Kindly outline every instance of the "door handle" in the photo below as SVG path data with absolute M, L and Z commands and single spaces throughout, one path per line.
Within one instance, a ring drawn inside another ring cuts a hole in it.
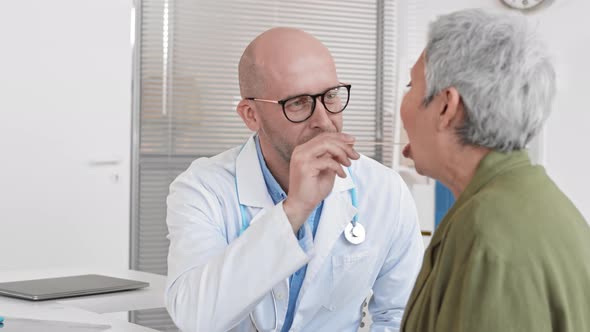
M 89 166 L 94 167 L 112 166 L 116 166 L 122 163 L 122 159 L 118 158 L 113 158 L 111 159 L 94 159 L 89 161 L 88 164 Z

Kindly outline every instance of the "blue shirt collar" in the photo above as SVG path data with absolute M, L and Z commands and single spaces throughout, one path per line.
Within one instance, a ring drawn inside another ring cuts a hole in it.
M 277 204 L 285 199 L 287 196 L 268 168 L 264 159 L 261 149 L 259 139 L 257 134 L 254 138 L 258 158 L 261 168 L 267 189 L 272 199 L 274 204 Z

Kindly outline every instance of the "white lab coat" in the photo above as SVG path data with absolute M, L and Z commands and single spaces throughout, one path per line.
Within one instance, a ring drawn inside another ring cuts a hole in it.
M 309 250 L 305 252 L 294 235 L 281 204 L 274 205 L 267 191 L 258 159 L 252 136 L 243 147 L 234 148 L 214 157 L 195 160 L 170 186 L 167 221 L 169 232 L 168 281 L 165 295 L 167 308 L 176 325 L 183 331 L 255 331 L 253 320 L 261 331 L 272 331 L 277 324 L 280 332 L 288 306 L 289 276 L 308 263 L 291 331 L 357 331 L 361 318 L 361 305 L 372 289 L 374 294 L 369 306 L 373 321 L 371 331 L 397 331 L 408 298 L 421 264 L 424 250 L 413 199 L 399 175 L 375 161 L 363 156 L 350 167 L 354 180 L 337 178 L 333 190 L 325 200 L 316 236 Z M 350 244 L 344 237 L 343 231 L 357 211 L 352 205 L 349 189 L 355 186 L 358 194 L 358 221 L 366 228 L 366 240 L 360 245 Z M 239 203 L 246 205 L 251 226 L 238 238 L 241 223 Z

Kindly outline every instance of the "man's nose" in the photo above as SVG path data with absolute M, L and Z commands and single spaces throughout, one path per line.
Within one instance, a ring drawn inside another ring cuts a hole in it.
M 310 119 L 312 127 L 315 127 L 325 129 L 332 127 L 332 122 L 330 118 L 331 113 L 327 110 L 321 101 L 321 96 L 317 96 L 315 102 L 315 108 L 312 115 Z

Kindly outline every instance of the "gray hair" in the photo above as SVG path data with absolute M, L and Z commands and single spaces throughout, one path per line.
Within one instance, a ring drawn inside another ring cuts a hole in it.
M 440 17 L 430 25 L 428 41 L 425 52 L 426 92 L 424 104 L 428 105 L 433 98 L 445 88 L 456 87 L 461 97 L 465 111 L 465 122 L 456 130 L 461 143 L 486 147 L 504 152 L 522 149 L 537 133 L 550 113 L 555 91 L 555 71 L 544 46 L 533 34 L 523 15 L 503 14 L 474 9 L 455 12 Z

